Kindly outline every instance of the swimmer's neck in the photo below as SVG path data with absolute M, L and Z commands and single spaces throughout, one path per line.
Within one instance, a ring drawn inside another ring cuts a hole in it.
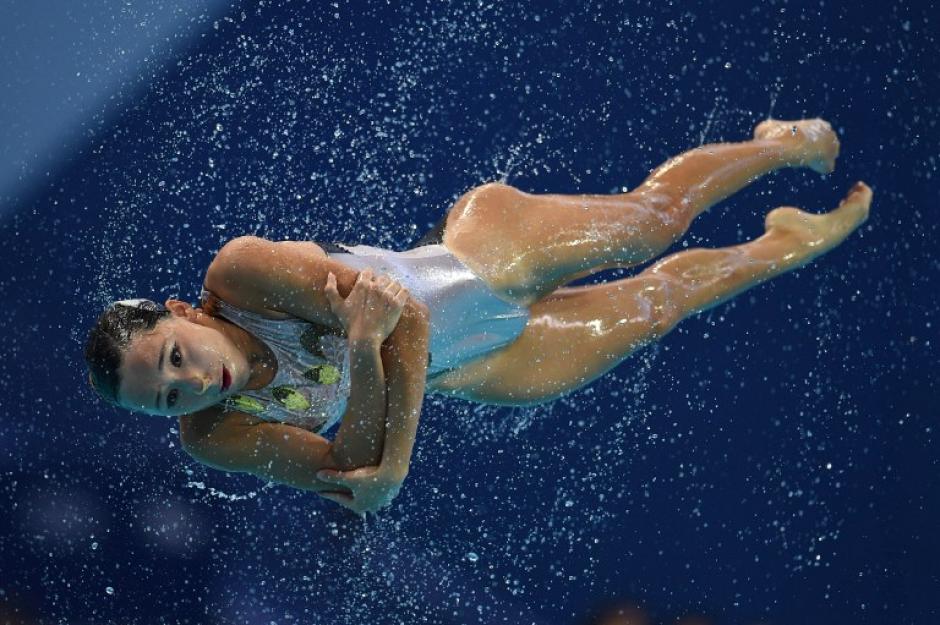
M 231 341 L 247 362 L 249 369 L 249 378 L 242 390 L 258 390 L 266 387 L 273 381 L 278 371 L 278 364 L 276 356 L 269 346 L 256 336 L 234 323 L 221 317 L 205 313 L 200 317 L 203 324 L 218 331 Z

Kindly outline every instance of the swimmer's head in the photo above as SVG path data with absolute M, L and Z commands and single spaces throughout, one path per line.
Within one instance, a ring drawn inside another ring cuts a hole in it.
M 246 383 L 248 368 L 244 355 L 220 328 L 223 322 L 184 302 L 169 299 L 165 306 L 146 300 L 125 300 L 111 305 L 99 318 L 90 332 L 85 349 L 85 357 L 89 367 L 89 381 L 100 396 L 113 405 L 149 414 L 173 416 L 191 413 L 219 403 Z
M 85 347 L 85 358 L 89 368 L 89 382 L 99 395 L 108 402 L 118 406 L 118 390 L 121 384 L 120 371 L 124 351 L 138 333 L 152 331 L 158 322 L 170 314 L 165 307 L 147 299 L 134 299 L 115 302 L 103 312 L 90 332 Z

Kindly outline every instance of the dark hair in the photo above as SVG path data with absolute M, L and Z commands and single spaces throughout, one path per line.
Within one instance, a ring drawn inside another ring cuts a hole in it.
M 85 345 L 84 356 L 89 368 L 89 380 L 92 386 L 102 398 L 112 404 L 117 405 L 118 399 L 117 394 L 121 379 L 119 373 L 124 351 L 134 337 L 140 332 L 153 329 L 159 321 L 171 314 L 166 309 L 156 310 L 114 304 L 100 315 L 95 325 L 90 331 Z

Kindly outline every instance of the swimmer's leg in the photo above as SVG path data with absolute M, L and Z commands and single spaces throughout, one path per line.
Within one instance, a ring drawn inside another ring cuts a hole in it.
M 678 204 L 681 212 L 692 218 L 754 181 L 762 175 L 783 167 L 808 167 L 820 173 L 831 173 L 839 150 L 839 142 L 830 124 L 820 119 L 793 121 L 765 120 L 755 127 L 753 140 L 748 142 L 705 145 L 678 156 L 658 167 L 633 193 L 634 197 L 654 208 L 662 204 Z
M 632 192 L 614 195 L 537 195 L 524 193 L 507 185 L 491 184 L 472 190 L 457 202 L 449 215 L 444 240 L 448 248 L 503 295 L 521 303 L 530 303 L 575 279 L 606 268 L 631 266 L 654 258 L 682 236 L 697 215 L 764 174 L 783 167 L 805 166 L 821 172 L 831 171 L 840 145 L 829 124 L 819 119 L 790 122 L 768 120 L 755 127 L 754 140 L 748 142 L 705 145 L 671 159 L 653 171 L 643 183 Z
M 648 268 L 642 273 L 657 276 L 662 276 L 679 283 L 682 288 L 682 318 L 693 315 L 723 303 L 743 291 L 776 276 L 800 267 L 834 248 L 867 219 L 872 193 L 865 183 L 857 182 L 835 210 L 822 214 L 811 214 L 794 207 L 780 207 L 769 212 L 765 219 L 765 235 L 741 245 L 717 249 L 691 249 L 671 255 Z
M 859 182 L 834 211 L 816 216 L 791 207 L 776 208 L 765 217 L 765 235 L 740 245 L 717 249 L 692 249 L 668 256 L 634 277 L 590 286 L 561 289 L 531 306 L 532 315 L 522 335 L 507 347 L 436 379 L 435 391 L 485 403 L 513 405 L 529 405 L 545 402 L 581 387 L 610 370 L 636 350 L 666 335 L 679 321 L 727 301 L 736 294 L 803 265 L 838 245 L 867 218 L 872 191 Z

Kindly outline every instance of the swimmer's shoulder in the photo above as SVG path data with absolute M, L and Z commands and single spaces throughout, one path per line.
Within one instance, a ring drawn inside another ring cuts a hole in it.
M 272 241 L 252 236 L 242 236 L 231 240 L 222 247 L 208 267 L 204 281 L 205 289 L 227 303 L 272 319 L 300 318 L 329 327 L 337 327 L 338 321 L 333 314 L 324 293 L 328 273 L 333 272 L 340 283 L 352 285 L 358 273 L 330 257 L 319 244 L 311 241 Z M 213 303 L 211 295 L 203 308 L 212 314 Z

